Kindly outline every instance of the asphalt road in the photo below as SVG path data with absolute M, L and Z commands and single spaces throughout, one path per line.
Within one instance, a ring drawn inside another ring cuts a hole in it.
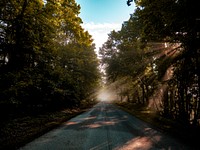
M 121 110 L 114 105 L 105 102 L 101 102 L 94 106 L 91 110 L 80 115 L 72 119 L 60 126 L 60 127 L 49 132 L 29 143 L 19 150 L 185 150 L 190 148 L 181 143 L 177 140 L 156 130 L 146 123 L 136 118 Z

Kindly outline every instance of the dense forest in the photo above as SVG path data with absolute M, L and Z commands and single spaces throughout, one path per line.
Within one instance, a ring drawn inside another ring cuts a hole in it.
M 94 93 L 100 79 L 100 75 L 98 67 L 98 60 L 94 51 L 95 49 L 91 35 L 81 27 L 82 21 L 78 16 L 80 12 L 80 6 L 76 4 L 75 0 L 61 0 L 57 1 L 51 0 L 1 0 L 0 6 L 0 109 L 2 114 L 18 111 L 34 111 L 77 106 L 81 105 L 82 101 L 89 99 L 90 95 Z M 126 101 L 137 104 L 143 104 L 149 109 L 155 110 L 165 117 L 176 120 L 186 125 L 199 126 L 200 112 L 200 97 L 199 93 L 200 79 L 200 59 L 200 12 L 198 12 L 198 2 L 185 0 L 135 0 L 136 8 L 135 12 L 131 15 L 129 20 L 124 22 L 120 31 L 112 31 L 109 35 L 108 39 L 99 50 L 99 54 L 101 58 L 101 64 L 105 70 L 106 78 L 107 82 L 115 92 L 121 101 Z M 131 5 L 132 0 L 128 0 L 127 4 Z
M 143 105 L 147 106 L 147 109 L 156 111 L 159 114 L 165 117 L 179 122 L 187 126 L 192 126 L 196 127 L 200 125 L 200 95 L 199 91 L 200 81 L 200 11 L 198 11 L 198 2 L 194 0 L 153 0 L 135 0 L 136 8 L 135 12 L 131 15 L 129 20 L 124 22 L 120 31 L 112 31 L 109 35 L 108 40 L 104 43 L 99 52 L 101 59 L 101 64 L 105 70 L 106 79 L 110 89 L 115 91 L 120 101 L 127 101 L 131 103 Z M 126 4 L 131 5 L 133 1 L 132 0 L 128 0 Z
M 49 110 L 64 107 L 68 107 L 79 106 L 83 100 L 87 100 L 89 96 L 93 93 L 98 83 L 100 75 L 98 68 L 99 63 L 94 49 L 95 49 L 91 35 L 81 27 L 82 21 L 80 17 L 78 17 L 81 6 L 76 4 L 75 0 L 61 0 L 57 1 L 51 0 L 1 0 L 0 3 L 0 83 L 0 110 L 3 117 L 7 113 L 19 111 L 33 111 Z
M 10 149 L 18 147 L 53 128 L 72 117 L 85 111 L 84 105 L 88 108 L 97 102 L 95 99 L 106 100 L 117 100 L 118 104 L 126 103 L 125 107 L 131 106 L 131 109 L 142 107 L 160 117 L 182 125 L 183 129 L 194 129 L 192 133 L 197 133 L 199 139 L 200 119 L 200 16 L 199 6 L 197 0 L 134 0 L 136 8 L 130 16 L 129 20 L 123 23 L 120 31 L 111 31 L 106 42 L 99 49 L 99 56 L 95 52 L 95 46 L 91 35 L 81 27 L 83 22 L 79 16 L 80 11 L 80 7 L 75 0 L 0 0 L 0 116 L 1 120 L 0 129 L 0 149 Z M 132 7 L 133 0 L 124 0 L 124 5 Z M 107 121 L 108 116 L 104 116 L 103 121 Z M 100 109 L 105 115 L 107 110 Z M 99 117 L 91 117 L 91 121 Z M 168 126 L 159 122 L 160 126 Z M 102 124 L 103 129 L 108 129 Z M 187 140 L 193 136 L 188 136 Z M 86 121 L 89 119 L 82 119 Z

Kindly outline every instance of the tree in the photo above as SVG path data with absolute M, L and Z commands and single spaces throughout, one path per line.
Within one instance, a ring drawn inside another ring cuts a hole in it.
M 127 84 L 119 85 L 118 86 L 123 92 L 124 86 L 129 87 L 128 91 L 137 95 L 135 102 L 141 102 L 148 105 L 150 107 L 154 107 L 155 110 L 166 117 L 175 119 L 186 125 L 199 125 L 198 120 L 200 112 L 199 97 L 199 54 L 198 49 L 200 48 L 198 25 L 199 12 L 196 11 L 198 6 L 196 1 L 191 2 L 187 1 L 163 0 L 160 1 L 140 0 L 135 1 L 137 7 L 136 11 L 132 14 L 130 19 L 123 23 L 121 31 L 115 32 L 111 32 L 108 39 L 100 50 L 100 54 L 102 55 L 102 63 L 104 64 L 107 76 L 109 81 L 118 81 L 119 79 L 124 81 L 124 78 L 130 78 L 126 80 Z M 128 5 L 132 2 L 128 1 Z M 131 84 L 133 86 L 127 86 Z
M 0 7 L 1 14 L 0 17 L 0 50 L 0 68 L 2 73 L 0 76 L 1 88 L 1 104 L 5 104 L 25 107 L 35 107 L 40 106 L 48 108 L 49 107 L 72 106 L 80 104 L 81 100 L 86 98 L 90 94 L 92 89 L 97 85 L 97 81 L 99 77 L 98 68 L 97 69 L 98 63 L 96 55 L 95 56 L 93 41 L 91 35 L 87 32 L 85 32 L 81 26 L 82 20 L 78 16 L 80 10 L 80 6 L 76 4 L 74 0 L 66 0 L 54 1 L 48 0 L 45 2 L 42 0 L 35 0 L 31 1 L 27 0 L 13 1 L 6 1 L 2 0 Z
M 193 118 L 196 125 L 198 119 L 194 117 L 199 115 L 199 109 L 195 105 L 195 109 L 189 110 L 189 106 L 194 100 L 194 94 L 188 95 L 188 89 L 195 87 L 199 89 L 200 81 L 195 79 L 200 76 L 199 71 L 199 57 L 198 50 L 200 46 L 199 44 L 198 31 L 198 24 L 199 26 L 198 18 L 200 17 L 200 13 L 197 11 L 198 7 L 197 1 L 177 1 L 173 0 L 161 1 L 155 1 L 144 0 L 140 1 L 136 1 L 137 7 L 136 15 L 140 18 L 140 22 L 143 23 L 143 36 L 147 41 L 152 40 L 163 41 L 167 41 L 173 43 L 178 43 L 182 49 L 178 48 L 174 50 L 182 52 L 175 52 L 180 53 L 177 57 L 168 63 L 168 67 L 173 64 L 175 72 L 174 76 L 178 82 L 177 87 L 179 104 L 178 102 L 179 117 L 181 121 L 189 123 L 190 117 L 188 117 L 192 111 L 196 112 Z M 197 97 L 199 97 L 199 93 Z M 200 103 L 195 100 L 196 102 Z

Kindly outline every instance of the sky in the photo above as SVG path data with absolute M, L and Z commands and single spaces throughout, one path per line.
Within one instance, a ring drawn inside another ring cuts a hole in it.
M 134 3 L 130 3 L 132 4 L 131 6 L 127 6 L 126 1 L 128 0 L 76 0 L 76 4 L 80 4 L 81 8 L 79 16 L 82 20 L 83 22 L 82 27 L 92 35 L 96 48 L 97 52 L 100 46 L 101 47 L 104 42 L 106 42 L 109 33 L 113 30 L 117 31 L 120 30 L 122 25 L 124 21 L 126 21 L 130 18 L 130 14 L 134 13 L 135 8 Z

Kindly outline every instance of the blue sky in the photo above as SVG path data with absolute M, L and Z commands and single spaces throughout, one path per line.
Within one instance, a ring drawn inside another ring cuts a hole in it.
M 126 3 L 127 0 L 76 0 L 77 3 L 80 4 L 81 8 L 79 17 L 83 20 L 83 28 L 86 30 L 93 36 L 94 42 L 96 45 L 96 49 L 97 49 L 102 46 L 102 44 L 106 41 L 108 36 L 106 35 L 111 32 L 109 31 L 116 30 L 120 30 L 123 22 L 128 20 L 130 16 L 134 11 L 135 7 L 133 2 L 132 5 L 128 7 Z

